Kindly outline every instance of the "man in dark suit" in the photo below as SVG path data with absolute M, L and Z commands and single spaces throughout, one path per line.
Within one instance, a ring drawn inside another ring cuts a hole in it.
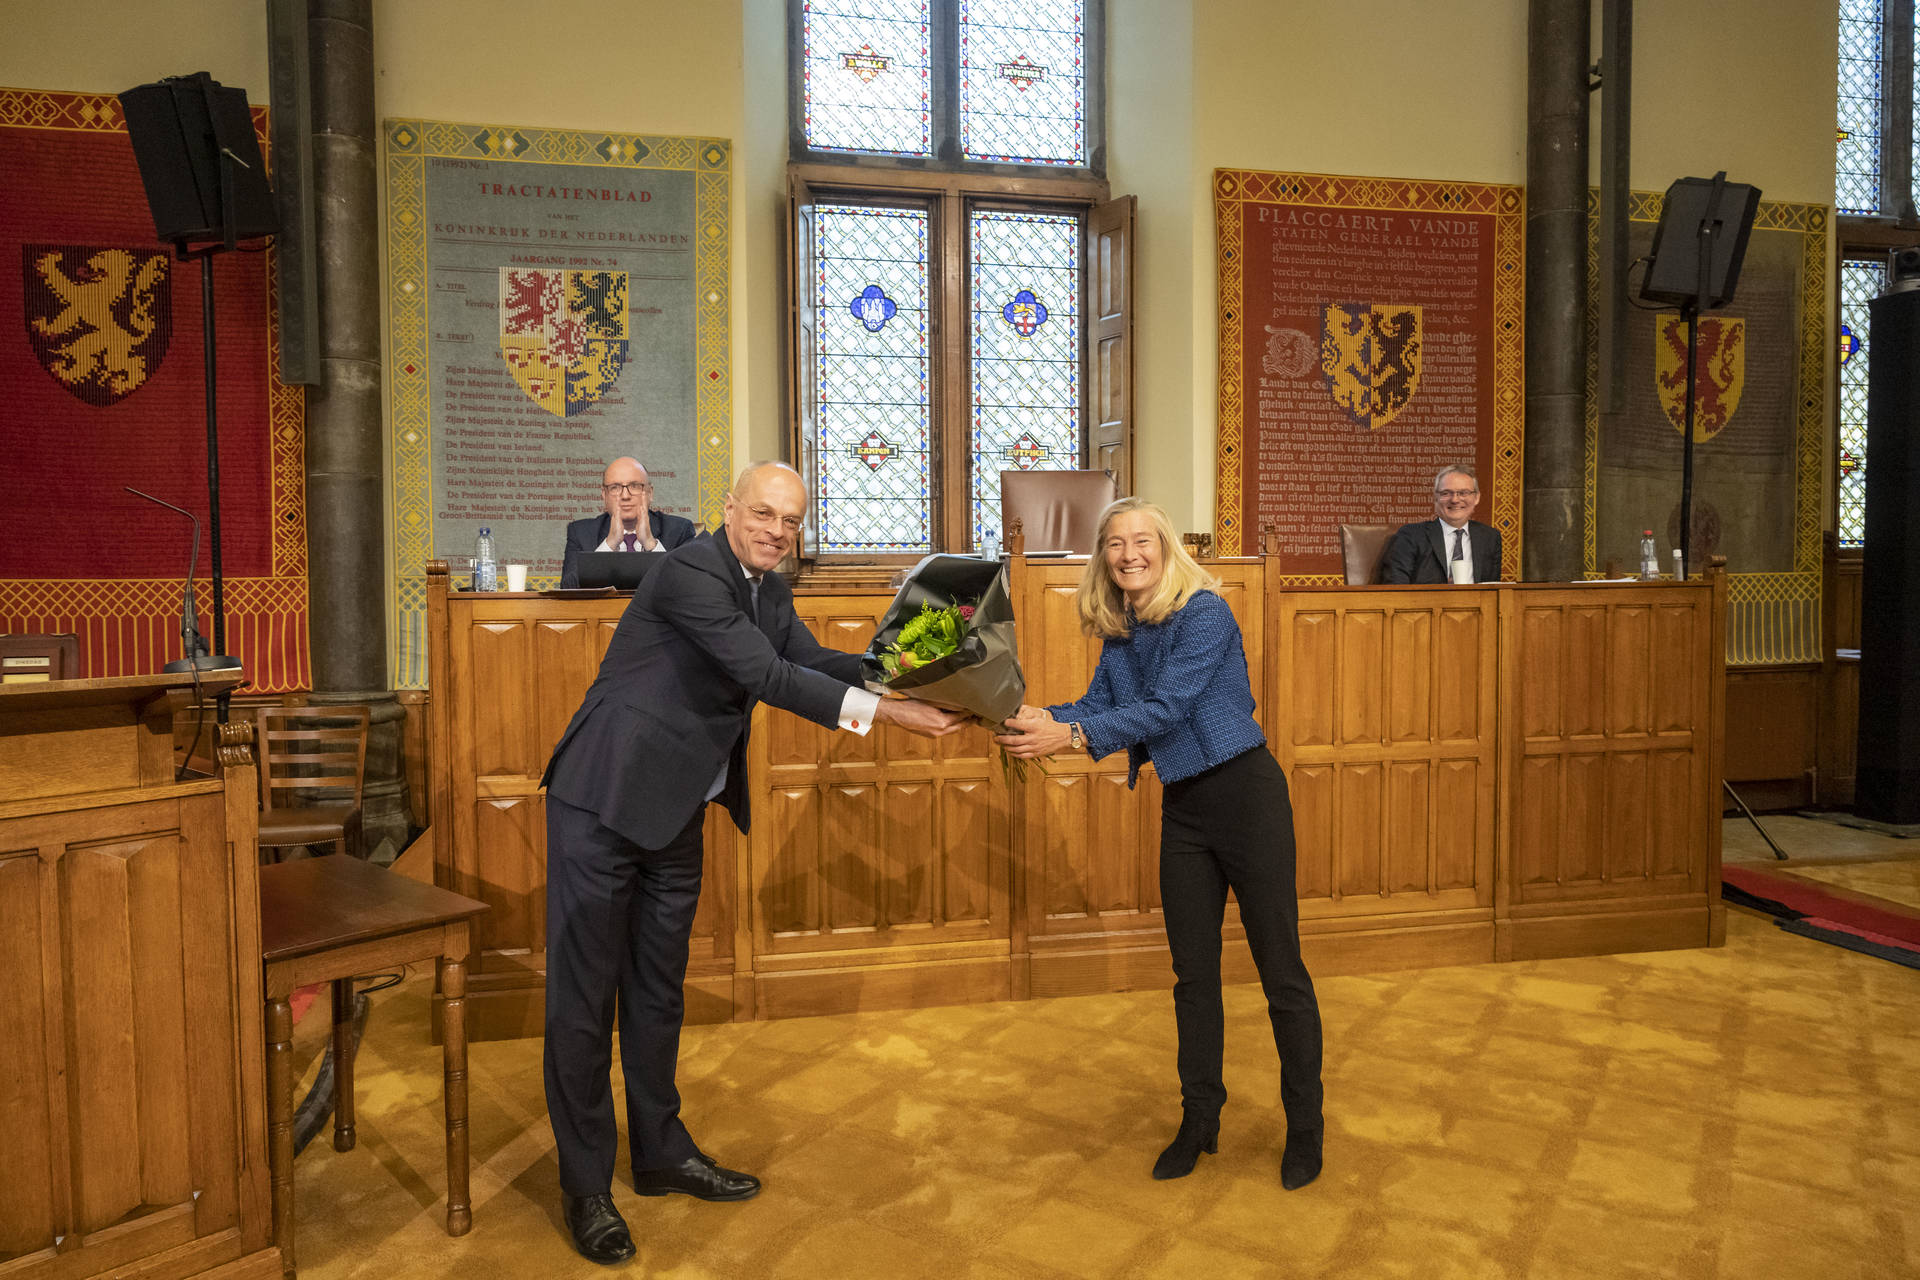
M 653 488 L 645 468 L 634 458 L 621 457 L 609 464 L 603 475 L 602 492 L 606 509 L 602 514 L 568 523 L 560 587 L 578 588 L 577 556 L 582 552 L 609 551 L 655 552 L 670 550 L 694 538 L 694 528 L 689 520 L 650 509 Z
M 621 617 L 598 673 L 547 768 L 547 956 L 545 1082 L 567 1224 L 579 1252 L 596 1262 L 616 1263 L 635 1253 L 630 1234 L 609 1193 L 618 1144 L 609 1083 L 612 1024 L 617 1000 L 634 1187 L 643 1196 L 678 1192 L 710 1200 L 741 1200 L 758 1193 L 759 1181 L 703 1156 L 681 1121 L 675 1075 L 690 932 L 701 884 L 703 815 L 708 801 L 724 803 L 742 833 L 749 829 L 746 740 L 752 709 L 761 700 L 823 725 L 865 733 L 879 720 L 931 738 L 954 732 L 966 718 L 910 699 L 881 700 L 859 686 L 859 656 L 819 646 L 795 614 L 790 588 L 772 570 L 792 549 L 810 501 L 799 475 L 779 463 L 759 463 L 744 470 L 725 502 L 723 529 L 676 548 L 646 577 Z
M 1436 584 L 1454 581 L 1452 562 L 1461 561 L 1469 567 L 1468 582 L 1479 583 L 1498 582 L 1501 570 L 1501 536 L 1496 529 L 1470 519 L 1481 499 L 1472 465 L 1460 463 L 1440 472 L 1433 487 L 1437 519 L 1405 524 L 1396 531 L 1383 554 L 1379 581 L 1389 584 Z

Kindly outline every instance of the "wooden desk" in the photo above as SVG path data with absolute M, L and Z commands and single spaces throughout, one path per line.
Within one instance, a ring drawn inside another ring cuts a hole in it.
M 1205 560 L 1241 626 L 1259 722 L 1293 790 L 1303 951 L 1314 974 L 1714 945 L 1724 934 L 1719 890 L 1726 574 L 1687 582 L 1318 587 L 1287 579 L 1272 556 Z M 704 879 L 685 984 L 689 1022 L 744 1019 L 1168 987 L 1172 979 L 1158 897 L 1159 785 L 1150 766 L 1129 791 L 1125 757 L 1062 753 L 1009 789 L 987 731 L 975 727 L 932 743 L 884 725 L 862 738 L 760 708 L 746 759 L 755 821 L 742 838 L 717 806 L 708 808 Z M 628 598 L 451 593 L 443 566 L 428 569 L 433 825 L 437 882 L 493 905 L 477 936 L 466 1019 L 474 1038 L 540 1035 L 546 938 L 544 764 L 595 672 Z M 1070 701 L 1086 689 L 1100 646 L 1081 634 L 1072 599 L 1085 562 L 1013 556 L 1009 567 L 1029 703 Z M 826 646 L 861 650 L 894 593 L 881 581 L 827 578 L 795 587 L 797 615 Z M 1254 976 L 1230 907 L 1224 965 L 1231 981 Z
M 293 1119 L 290 993 L 319 981 L 333 983 L 336 1151 L 350 1150 L 355 1142 L 352 1096 L 351 981 L 354 976 L 416 961 L 437 960 L 443 996 L 444 1078 L 448 1180 L 447 1232 L 456 1237 L 470 1230 L 464 994 L 471 919 L 488 910 L 486 904 L 415 881 L 351 857 L 336 855 L 260 867 L 259 882 L 266 1018 L 269 1142 L 274 1242 L 280 1248 L 284 1275 L 294 1275 Z

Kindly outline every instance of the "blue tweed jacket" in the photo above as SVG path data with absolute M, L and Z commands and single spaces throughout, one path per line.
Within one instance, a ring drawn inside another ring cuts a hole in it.
M 1134 787 L 1141 765 L 1152 759 L 1162 783 L 1179 782 L 1266 742 L 1257 721 L 1241 633 L 1228 605 L 1215 593 L 1201 590 L 1160 625 L 1135 624 L 1128 638 L 1106 640 L 1088 691 L 1080 700 L 1047 708 L 1058 722 L 1080 722 L 1091 754 L 1096 760 L 1124 747 L 1129 757 L 1128 786 Z

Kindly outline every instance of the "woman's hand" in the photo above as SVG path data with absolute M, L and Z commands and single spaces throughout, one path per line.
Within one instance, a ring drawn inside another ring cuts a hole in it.
M 1068 726 L 1055 722 L 1045 709 L 1023 705 L 1003 726 L 1008 732 L 996 736 L 994 741 L 1014 757 L 1024 759 L 1050 755 L 1070 745 L 1071 734 Z

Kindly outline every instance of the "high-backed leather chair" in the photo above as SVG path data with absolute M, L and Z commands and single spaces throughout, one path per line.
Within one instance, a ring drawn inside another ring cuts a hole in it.
M 1114 479 L 1107 471 L 1014 470 L 1001 472 L 1002 531 L 1011 532 L 1014 519 L 1020 519 L 1028 553 L 1051 551 L 1091 554 L 1101 512 L 1118 497 Z
M 1368 585 L 1378 582 L 1380 566 L 1388 544 L 1398 527 L 1393 525 L 1341 524 L 1340 531 L 1346 585 Z
M 334 844 L 334 852 L 365 857 L 361 829 L 361 810 L 370 709 L 365 706 L 286 707 L 264 706 L 256 710 L 258 724 L 260 812 L 258 846 L 276 862 L 280 849 L 325 843 Z

